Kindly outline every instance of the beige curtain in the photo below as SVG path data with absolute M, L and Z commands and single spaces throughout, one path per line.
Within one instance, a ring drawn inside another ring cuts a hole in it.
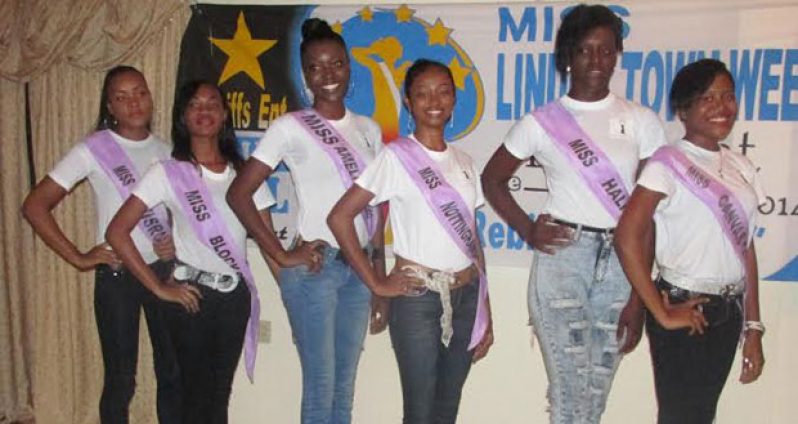
M 103 69 L 115 64 L 129 61 L 140 54 L 143 46 L 151 40 L 152 34 L 158 34 L 177 9 L 186 7 L 187 0 L 3 0 L 0 4 L 0 76 L 15 81 L 28 81 L 49 71 L 52 65 L 63 61 L 84 69 Z
M 35 179 L 41 179 L 74 143 L 90 132 L 97 114 L 104 69 L 123 62 L 141 68 L 150 85 L 155 105 L 154 132 L 168 140 L 180 41 L 191 11 L 181 0 L 93 1 L 0 1 L 0 74 L 8 79 L 0 78 L 0 131 L 2 168 L 0 234 L 2 249 L 0 260 L 0 424 L 35 416 L 36 423 L 98 423 L 97 407 L 102 384 L 102 363 L 93 311 L 93 273 L 79 273 L 55 255 L 24 225 L 17 209 L 29 189 L 24 124 L 24 85 L 7 80 L 29 81 Z M 88 184 L 81 184 L 54 212 L 65 233 L 83 250 L 91 246 L 95 239 L 93 202 Z M 136 395 L 131 406 L 132 423 L 155 423 L 155 387 L 149 343 L 143 318 Z M 7 19 L 15 12 L 23 23 Z
M 0 182 L 0 260 L 0 423 L 30 419 L 32 415 L 30 396 L 30 370 L 31 334 L 33 327 L 28 303 L 21 300 L 31 297 L 32 292 L 26 283 L 31 282 L 34 271 L 32 249 L 33 241 L 32 232 L 26 227 L 22 226 L 18 208 L 28 188 L 28 165 L 24 113 L 24 85 L 0 79 L 0 140 L 2 147 L 0 158 L 0 168 L 2 175 Z

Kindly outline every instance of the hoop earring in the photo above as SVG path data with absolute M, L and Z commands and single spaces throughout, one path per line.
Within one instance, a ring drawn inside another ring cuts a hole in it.
M 414 133 L 415 127 L 414 119 L 413 119 L 412 115 L 409 115 L 408 118 L 406 128 L 407 126 L 407 134 L 409 135 Z

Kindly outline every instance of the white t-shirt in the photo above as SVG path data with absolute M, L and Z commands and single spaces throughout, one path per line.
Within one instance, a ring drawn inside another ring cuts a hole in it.
M 173 235 L 177 259 L 198 269 L 222 274 L 235 275 L 235 271 L 211 249 L 206 246 L 196 235 L 191 223 L 184 214 L 182 205 L 177 197 L 161 163 L 157 163 L 150 168 L 133 191 L 133 195 L 140 198 L 149 208 L 162 203 L 172 212 L 174 224 Z M 203 181 L 207 187 L 213 203 L 226 224 L 234 243 L 244 252 L 246 252 L 246 231 L 225 200 L 226 193 L 236 174 L 232 166 L 228 166 L 223 173 L 215 173 L 200 165 Z M 272 206 L 275 202 L 265 185 L 261 185 L 252 196 L 258 211 Z
M 297 226 L 298 234 L 305 240 L 321 239 L 335 247 L 339 247 L 326 222 L 329 212 L 346 191 L 338 171 L 328 155 L 312 137 L 310 133 L 290 115 L 285 115 L 274 121 L 269 127 L 251 156 L 274 169 L 282 160 L 290 170 L 298 199 Z M 382 147 L 380 127 L 370 119 L 347 110 L 343 119 L 329 121 L 359 153 L 363 161 L 367 164 L 371 162 Z M 367 230 L 363 219 L 356 219 L 355 226 L 361 246 L 365 246 L 368 242 Z
M 391 227 L 393 232 L 393 251 L 401 257 L 430 268 L 453 272 L 459 271 L 471 265 L 472 261 L 464 254 L 436 218 L 419 189 L 415 184 L 393 151 L 385 148 L 356 181 L 357 185 L 374 194 L 371 205 L 376 205 L 385 201 L 389 201 Z M 431 151 L 419 143 L 425 151 L 439 167 L 445 179 L 462 197 L 466 205 L 470 207 L 473 215 L 476 208 L 484 204 L 478 169 L 469 155 L 451 145 L 443 152 Z
M 96 243 L 104 242 L 104 235 L 109 222 L 126 199 L 119 195 L 116 187 L 85 144 L 84 140 L 73 147 L 67 155 L 58 162 L 48 175 L 55 182 L 69 192 L 79 182 L 87 177 L 94 193 L 95 207 L 97 213 Z M 143 174 L 151 164 L 170 157 L 171 148 L 153 134 L 141 141 L 129 140 L 111 131 L 112 138 L 125 152 L 135 168 L 140 181 Z M 146 262 L 151 263 L 157 260 L 157 256 L 154 252 L 151 242 L 137 226 L 132 233 L 134 243 Z
M 646 163 L 637 184 L 666 195 L 657 206 L 654 216 L 656 227 L 656 260 L 662 277 L 670 283 L 689 290 L 716 294 L 718 286 L 740 282 L 744 275 L 744 268 L 718 222 L 708 207 L 676 178 L 669 169 L 659 162 Z M 682 139 L 674 144 L 694 163 L 721 182 L 734 193 L 745 211 L 749 221 L 749 236 L 753 235 L 759 201 L 764 198 L 761 182 L 754 166 L 745 156 L 724 148 L 717 152 L 708 151 Z
M 581 127 L 612 162 L 630 194 L 634 183 L 639 160 L 647 158 L 659 147 L 667 142 L 661 121 L 652 110 L 611 94 L 598 102 L 581 102 L 566 96 L 558 100 L 572 114 Z M 506 135 L 503 142 L 506 149 L 517 158 L 525 160 L 532 156 L 543 166 L 549 192 L 542 211 L 565 221 L 601 228 L 615 227 L 617 223 L 585 183 L 582 177 L 531 114 L 527 114 L 512 127 Z

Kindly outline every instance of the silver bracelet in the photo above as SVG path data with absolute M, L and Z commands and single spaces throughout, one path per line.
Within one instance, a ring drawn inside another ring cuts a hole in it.
M 744 324 L 744 331 L 752 330 L 760 332 L 763 337 L 766 331 L 765 325 L 760 321 L 745 321 Z

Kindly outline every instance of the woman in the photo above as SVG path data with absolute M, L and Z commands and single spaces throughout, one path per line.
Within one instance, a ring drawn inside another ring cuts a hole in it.
M 256 343 L 259 303 L 252 276 L 246 261 L 246 232 L 224 200 L 225 194 L 243 160 L 237 150 L 228 107 L 219 88 L 211 83 L 198 81 L 185 84 L 178 93 L 173 110 L 173 159 L 153 165 L 110 223 L 106 235 L 108 241 L 125 264 L 144 286 L 159 298 L 180 305 L 166 305 L 167 320 L 176 349 L 184 388 L 182 423 L 226 423 L 228 403 L 235 371 L 246 336 L 246 370 L 252 379 Z M 167 280 L 151 271 L 133 245 L 130 232 L 147 209 L 162 204 L 171 211 L 174 222 L 174 234 L 177 262 L 171 278 Z M 252 197 L 264 221 L 269 219 L 266 208 L 275 203 L 263 186 Z
M 331 208 L 381 147 L 380 128 L 371 120 L 347 110 L 344 101 L 350 81 L 350 64 L 344 40 L 324 21 L 313 18 L 303 22 L 300 50 L 302 68 L 307 86 L 313 95 L 313 108 L 290 113 L 272 122 L 242 171 L 232 185 L 227 197 L 231 207 L 263 251 L 275 259 L 280 268 L 278 282 L 301 362 L 303 383 L 301 419 L 303 423 L 347 423 L 351 421 L 355 376 L 369 318 L 370 293 L 345 260 L 325 220 Z M 259 220 L 249 196 L 283 160 L 290 170 L 298 198 L 298 237 L 289 251 L 285 251 L 271 230 Z M 356 223 L 359 248 L 366 249 L 371 241 L 372 260 L 376 267 L 384 270 L 382 227 L 377 211 L 370 210 Z M 379 318 L 385 319 L 384 311 Z
M 157 402 L 158 418 L 161 423 L 179 422 L 180 385 L 177 365 L 157 301 L 151 294 L 142 289 L 134 274 L 124 267 L 116 254 L 102 239 L 111 218 L 129 195 L 130 189 L 150 164 L 168 157 L 169 146 L 150 132 L 153 106 L 150 92 L 145 78 L 137 69 L 127 66 L 117 66 L 106 73 L 102 89 L 96 131 L 74 147 L 30 193 L 23 204 L 22 212 L 35 231 L 52 250 L 80 271 L 95 270 L 95 314 L 102 352 L 104 369 L 104 382 L 100 405 L 101 423 L 128 423 L 128 407 L 134 393 L 138 351 L 140 308 L 144 309 L 152 345 L 157 387 Z M 97 245 L 82 253 L 63 232 L 52 212 L 75 186 L 87 178 L 94 192 L 97 215 Z M 169 272 L 174 251 L 167 219 L 161 209 L 147 210 L 147 219 L 133 224 L 139 226 L 132 234 L 135 249 L 152 272 L 163 277 Z
M 650 110 L 612 94 L 608 86 L 622 48 L 622 20 L 603 5 L 578 5 L 564 18 L 555 39 L 555 65 L 562 78 L 570 77 L 570 87 L 567 95 L 524 117 L 512 127 L 484 170 L 483 181 L 486 197 L 498 214 L 536 249 L 530 274 L 528 296 L 531 321 L 540 344 L 549 380 L 548 396 L 551 406 L 551 422 L 599 422 L 622 353 L 630 352 L 639 341 L 642 325 L 642 309 L 638 299 L 630 294 L 630 289 L 613 249 L 613 232 L 640 163 L 664 143 L 664 131 L 658 117 Z M 509 193 L 507 183 L 521 163 L 532 156 L 543 166 L 549 193 L 541 213 L 533 222 Z
M 761 340 L 765 330 L 759 315 L 757 262 L 752 238 L 757 207 L 763 196 L 756 169 L 748 159 L 720 144 L 731 132 L 737 112 L 734 81 L 724 64 L 714 59 L 704 59 L 686 66 L 677 73 L 670 92 L 670 106 L 685 126 L 685 137 L 673 145 L 661 148 L 651 159 L 642 172 L 618 227 L 617 250 L 627 276 L 649 312 L 646 327 L 654 369 L 659 423 L 713 423 L 718 400 L 731 368 L 741 330 L 744 337 L 741 382 L 754 382 L 761 374 L 764 363 Z M 656 231 L 656 250 L 639 242 L 642 236 Z M 650 264 L 654 256 L 659 270 L 658 280 L 652 281 Z
M 393 141 L 368 167 L 332 210 L 328 222 L 346 257 L 363 280 L 374 292 L 396 297 L 391 302 L 390 333 L 399 368 L 404 400 L 404 423 L 455 423 L 463 386 L 472 363 L 485 356 L 493 340 L 482 252 L 475 228 L 474 212 L 483 202 L 476 168 L 470 156 L 444 142 L 444 129 L 452 114 L 456 91 L 450 70 L 441 63 L 422 59 L 415 62 L 406 73 L 404 103 L 415 121 L 415 131 L 411 138 Z M 353 220 L 369 205 L 375 206 L 385 201 L 389 202 L 396 266 L 387 279 L 370 265 L 365 254 L 359 248 Z

